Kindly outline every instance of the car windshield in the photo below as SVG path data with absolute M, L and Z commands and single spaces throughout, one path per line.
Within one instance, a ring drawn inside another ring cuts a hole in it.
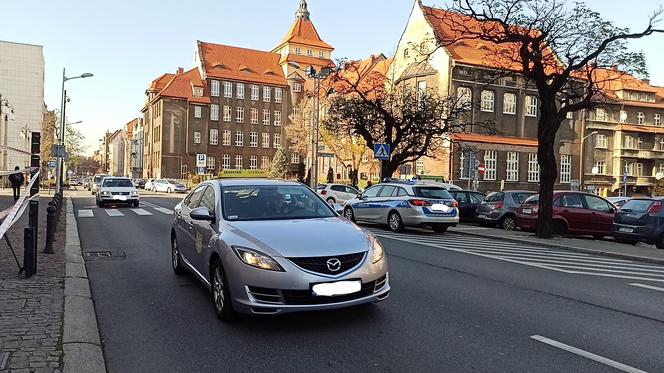
M 336 216 L 335 212 L 310 189 L 300 186 L 284 186 L 260 185 L 258 186 L 246 186 L 224 187 L 223 192 L 223 209 L 225 219 L 231 221 L 254 221 L 327 218 Z
M 178 184 L 178 182 L 174 179 L 166 179 L 165 181 L 171 184 Z
M 621 211 L 628 212 L 634 212 L 643 213 L 647 212 L 650 207 L 654 201 L 652 200 L 630 200 L 621 207 Z
M 105 179 L 103 182 L 103 187 L 133 187 L 133 185 L 130 180 L 126 179 Z
M 415 196 L 423 198 L 442 199 L 453 199 L 449 192 L 445 189 L 440 187 L 415 187 L 413 189 Z
M 95 176 L 94 178 L 94 182 L 97 183 L 101 182 L 101 180 L 105 177 L 107 176 L 104 175 L 100 175 L 102 176 Z

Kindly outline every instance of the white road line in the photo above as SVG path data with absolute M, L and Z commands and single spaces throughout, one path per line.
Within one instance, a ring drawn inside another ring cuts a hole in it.
M 589 268 L 593 265 L 580 264 L 579 266 L 563 264 L 549 264 L 550 266 L 560 268 L 568 268 L 573 270 L 576 269 L 588 271 L 599 271 L 613 273 L 622 273 L 632 275 L 638 275 L 660 277 L 664 277 L 664 272 L 656 272 L 652 273 L 636 272 L 639 271 L 652 271 L 652 270 L 633 268 L 616 267 L 602 268 Z M 529 261 L 525 260 L 524 263 L 530 263 Z M 545 263 L 536 263 L 539 264 L 547 264 Z M 621 269 L 627 269 L 625 270 L 619 270 Z
M 125 216 L 122 212 L 116 209 L 106 209 L 105 212 L 111 217 L 118 217 Z
M 543 256 L 539 256 L 532 254 L 521 254 L 497 253 L 494 255 L 500 255 L 504 257 L 515 259 L 522 259 L 525 261 L 531 261 L 566 264 L 579 265 L 594 267 L 603 267 L 619 269 L 641 270 L 651 272 L 664 273 L 664 267 L 660 266 L 653 266 L 619 262 L 605 262 L 601 259 L 594 260 L 591 258 L 562 258 Z
M 141 208 L 136 208 L 138 209 L 131 209 L 131 211 L 132 211 L 138 215 L 143 216 L 145 216 L 154 215 L 148 211 L 145 210 Z
M 143 201 L 142 203 L 146 206 L 150 207 L 162 213 L 170 215 L 173 215 L 173 210 L 161 207 L 152 203 L 147 202 Z
M 78 213 L 78 217 L 81 218 L 87 218 L 94 217 L 93 211 L 91 210 L 79 210 Z
M 637 283 L 630 283 L 629 285 L 643 288 L 657 291 L 664 292 L 664 288 L 653 286 Z
M 622 371 L 632 373 L 647 373 L 644 371 L 615 361 L 569 345 L 544 337 L 537 335 L 530 336 L 530 338 L 549 345 L 566 351 L 586 358 Z

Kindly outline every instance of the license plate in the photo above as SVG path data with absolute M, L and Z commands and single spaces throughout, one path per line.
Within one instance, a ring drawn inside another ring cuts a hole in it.
M 630 228 L 619 228 L 619 232 L 629 233 L 633 233 L 634 229 Z
M 114 198 L 115 200 L 126 201 L 127 197 L 125 196 L 114 196 Z
M 481 218 L 482 219 L 486 218 L 486 215 L 484 214 L 479 214 L 478 213 L 477 218 Z
M 524 208 L 523 211 L 524 214 L 530 214 L 532 213 L 532 209 L 528 208 Z
M 314 296 L 335 296 L 351 294 L 361 291 L 361 281 L 357 280 L 355 281 L 342 281 L 330 283 L 322 283 L 313 285 L 312 289 Z
M 433 211 L 442 212 L 449 212 L 450 208 L 446 205 L 442 204 L 434 204 L 432 205 L 432 209 Z

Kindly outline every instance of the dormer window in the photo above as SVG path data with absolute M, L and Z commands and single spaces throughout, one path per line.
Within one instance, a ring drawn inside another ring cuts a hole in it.
M 310 49 L 307 50 L 307 55 L 309 56 L 313 56 L 313 51 Z
M 302 53 L 301 49 L 300 47 L 296 47 L 295 49 L 295 53 L 298 55 L 301 55 Z
M 323 51 L 319 51 L 319 57 L 321 58 L 325 58 L 325 52 Z
M 197 87 L 193 87 L 193 95 L 197 97 L 202 97 L 203 95 L 203 88 Z

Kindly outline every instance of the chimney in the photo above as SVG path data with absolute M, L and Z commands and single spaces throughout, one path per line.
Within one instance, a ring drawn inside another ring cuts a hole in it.
M 178 75 L 183 74 L 184 70 L 183 67 L 178 67 L 177 70 L 177 72 L 176 72 Z
M 643 78 L 643 82 L 648 85 L 650 85 L 650 79 L 648 78 L 644 79 Z
M 612 70 L 617 72 L 618 70 L 618 66 L 617 64 L 613 64 L 611 67 Z

